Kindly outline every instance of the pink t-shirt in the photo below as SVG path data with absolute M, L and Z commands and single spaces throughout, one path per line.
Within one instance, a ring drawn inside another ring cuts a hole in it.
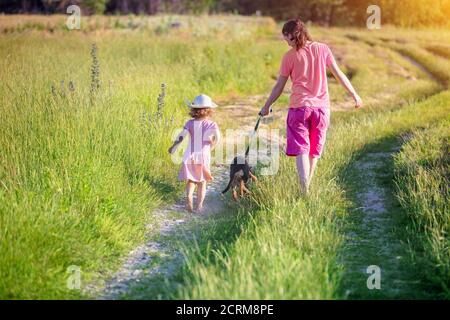
M 329 107 L 330 103 L 329 98 L 327 81 L 326 68 L 334 62 L 334 58 L 330 49 L 325 43 L 313 42 L 298 50 L 293 48 L 286 53 L 283 57 L 280 69 L 280 75 L 291 78 L 292 84 L 292 90 L 289 107 L 294 108 L 305 106 L 322 107 Z

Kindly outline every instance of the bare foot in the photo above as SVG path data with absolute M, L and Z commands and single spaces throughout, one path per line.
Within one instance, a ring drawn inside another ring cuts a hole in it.
M 299 196 L 304 199 L 307 199 L 309 195 L 310 191 L 309 193 L 309 189 L 304 190 L 300 189 Z
M 187 201 L 186 206 L 186 210 L 191 213 L 194 213 L 193 206 L 192 202 L 191 201 Z
M 203 206 L 198 206 L 196 210 L 196 213 L 200 213 L 199 214 L 203 213 L 204 209 Z

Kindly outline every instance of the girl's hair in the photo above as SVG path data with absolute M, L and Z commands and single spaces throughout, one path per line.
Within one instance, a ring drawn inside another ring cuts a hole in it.
M 312 41 L 312 39 L 308 32 L 306 25 L 299 19 L 294 19 L 287 21 L 284 25 L 282 30 L 282 34 L 287 37 L 290 37 L 293 41 L 295 38 L 296 48 L 298 50 L 302 48 L 306 45 L 307 40 Z
M 197 119 L 211 116 L 213 114 L 213 110 L 210 108 L 192 108 L 189 113 L 189 115 L 195 119 Z

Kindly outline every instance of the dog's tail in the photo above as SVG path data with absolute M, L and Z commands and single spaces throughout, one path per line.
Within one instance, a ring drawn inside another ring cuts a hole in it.
M 222 194 L 225 194 L 230 188 L 232 183 L 232 179 L 231 178 L 227 186 L 222 192 Z

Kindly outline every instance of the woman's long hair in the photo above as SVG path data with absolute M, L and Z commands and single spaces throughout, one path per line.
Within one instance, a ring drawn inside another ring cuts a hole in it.
M 284 25 L 282 31 L 283 35 L 293 40 L 295 40 L 296 45 L 296 49 L 298 50 L 304 47 L 305 47 L 307 40 L 312 41 L 312 40 L 311 36 L 310 36 L 306 26 L 300 19 L 294 19 L 287 21 Z

